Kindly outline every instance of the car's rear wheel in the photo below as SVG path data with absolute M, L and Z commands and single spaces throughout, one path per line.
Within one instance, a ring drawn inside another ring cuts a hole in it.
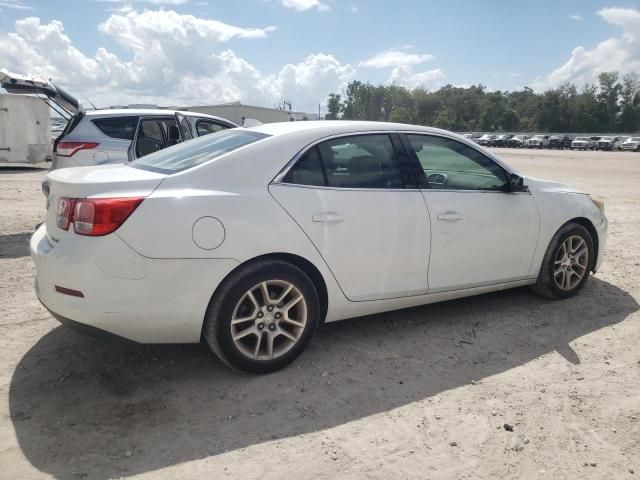
M 214 295 L 208 308 L 203 329 L 203 336 L 215 354 L 231 367 L 251 373 L 269 373 L 284 367 L 297 358 L 309 343 L 318 325 L 320 316 L 319 298 L 314 284 L 304 272 L 292 264 L 279 260 L 262 260 L 240 269 L 223 282 Z
M 546 252 L 538 278 L 532 289 L 535 293 L 550 298 L 568 298 L 579 292 L 587 281 L 595 259 L 593 240 L 588 230 L 580 224 L 569 222 L 562 227 L 553 237 Z

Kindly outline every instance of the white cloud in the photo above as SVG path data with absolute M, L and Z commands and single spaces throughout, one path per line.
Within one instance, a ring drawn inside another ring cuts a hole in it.
M 353 6 L 347 8 L 347 12 L 348 11 L 352 13 L 358 13 L 359 11 L 359 7 L 357 5 L 353 5 Z
M 598 15 L 608 23 L 620 27 L 621 35 L 604 40 L 591 49 L 580 46 L 574 48 L 565 64 L 555 70 L 545 77 L 538 78 L 532 85 L 535 90 L 543 90 L 569 81 L 579 85 L 597 80 L 598 73 L 605 71 L 618 71 L 622 73 L 640 70 L 640 11 L 629 8 L 606 8 L 598 11 Z
M 410 47 L 410 46 L 398 48 L 390 49 L 378 53 L 372 57 L 359 63 L 357 66 L 371 68 L 385 68 L 420 64 L 428 61 L 434 58 L 433 55 L 427 54 L 416 54 L 403 51 Z
M 287 8 L 291 8 L 297 11 L 306 11 L 316 7 L 320 11 L 326 11 L 330 9 L 329 5 L 323 3 L 318 0 L 280 0 L 281 5 Z
M 355 75 L 355 68 L 338 60 L 332 55 L 320 53 L 312 54 L 300 62 L 284 65 L 277 73 L 269 74 L 260 71 L 224 44 L 236 39 L 263 39 L 275 28 L 245 28 L 167 10 L 138 12 L 130 9 L 111 14 L 98 28 L 100 32 L 118 43 L 127 55 L 118 55 L 100 46 L 94 55 L 87 55 L 74 46 L 60 21 L 42 23 L 39 18 L 33 17 L 15 21 L 14 32 L 0 32 L 0 66 L 16 73 L 41 75 L 52 80 L 80 98 L 84 94 L 99 106 L 135 103 L 153 103 L 166 106 L 173 105 L 211 104 L 238 100 L 259 105 L 274 105 L 285 99 L 290 100 L 295 108 L 315 111 L 318 103 L 323 103 L 329 93 L 339 91 Z
M 94 1 L 104 3 L 116 3 L 129 4 L 133 2 L 147 3 L 153 5 L 180 5 L 187 4 L 190 0 L 92 0 Z
M 570 19 L 571 19 L 578 22 L 582 22 L 584 19 L 581 15 L 577 14 L 572 14 L 571 16 L 570 14 Z
M 0 0 L 0 7 L 3 7 L 11 9 L 25 10 L 29 10 L 33 9 L 33 7 L 26 5 L 20 0 Z
M 421 72 L 415 72 L 411 66 L 407 65 L 402 65 L 394 68 L 388 80 L 388 83 L 402 86 L 411 89 L 419 88 L 433 89 L 438 87 L 442 84 L 441 80 L 445 77 L 441 69 L 439 68 Z

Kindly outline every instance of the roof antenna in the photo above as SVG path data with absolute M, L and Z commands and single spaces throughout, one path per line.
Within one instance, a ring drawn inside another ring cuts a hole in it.
M 89 99 L 84 93 L 81 93 L 81 94 L 94 109 L 94 110 L 98 110 L 98 109 Z

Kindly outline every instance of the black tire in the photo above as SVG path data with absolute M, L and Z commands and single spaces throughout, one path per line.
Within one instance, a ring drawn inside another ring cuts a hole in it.
M 203 327 L 203 336 L 214 353 L 227 365 L 238 370 L 251 373 L 264 374 L 273 372 L 285 367 L 296 359 L 304 350 L 311 340 L 320 321 L 320 301 L 315 285 L 303 271 L 288 262 L 276 259 L 265 259 L 240 268 L 225 279 L 213 296 L 207 310 Z M 257 360 L 249 358 L 238 348 L 232 338 L 231 321 L 235 307 L 247 291 L 257 284 L 270 280 L 282 280 L 293 284 L 303 296 L 306 303 L 307 322 L 297 342 L 290 350 L 278 357 L 271 360 Z
M 584 286 L 587 281 L 595 263 L 595 251 L 592 237 L 588 230 L 583 226 L 573 222 L 569 222 L 559 229 L 550 242 L 544 257 L 542 264 L 536 283 L 530 287 L 534 293 L 547 298 L 556 299 L 568 298 L 578 293 Z M 588 266 L 585 274 L 578 284 L 569 290 L 563 290 L 556 283 L 554 276 L 555 259 L 564 241 L 571 236 L 579 236 L 585 241 L 588 251 Z

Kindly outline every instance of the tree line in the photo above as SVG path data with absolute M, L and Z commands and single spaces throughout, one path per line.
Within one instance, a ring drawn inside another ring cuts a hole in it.
M 633 72 L 620 76 L 618 72 L 601 72 L 596 83 L 589 83 L 579 88 L 570 82 L 538 94 L 528 87 L 518 91 L 488 91 L 483 84 L 466 88 L 447 85 L 434 92 L 421 88 L 410 90 L 398 85 L 375 85 L 358 81 L 351 81 L 343 92 L 329 94 L 327 119 L 388 121 L 432 126 L 455 131 L 508 131 L 570 132 L 631 133 L 640 132 L 640 74 Z

